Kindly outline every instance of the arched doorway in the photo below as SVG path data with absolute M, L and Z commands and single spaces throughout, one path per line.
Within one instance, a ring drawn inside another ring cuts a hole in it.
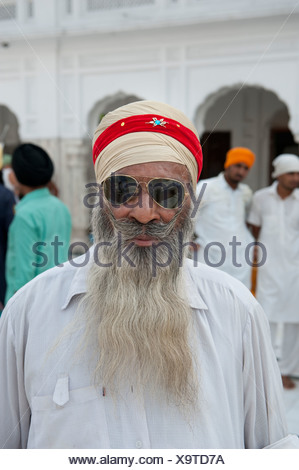
M 293 136 L 288 127 L 288 123 L 290 118 L 287 106 L 275 93 L 258 86 L 247 86 L 242 88 L 236 85 L 230 88 L 224 88 L 209 96 L 202 105 L 198 107 L 196 114 L 195 121 L 200 134 L 203 147 L 204 159 L 204 169 L 201 177 L 206 178 L 217 175 L 222 170 L 226 152 L 230 148 L 236 146 L 244 146 L 253 150 L 257 156 L 256 162 L 250 172 L 246 182 L 255 190 L 268 185 L 271 181 L 271 162 L 279 153 L 298 150 L 298 146 L 295 142 Z
M 88 127 L 89 135 L 93 135 L 94 131 L 105 114 L 117 108 L 133 102 L 142 100 L 143 99 L 134 95 L 125 94 L 124 92 L 119 92 L 113 95 L 108 96 L 101 100 L 96 103 L 91 110 L 88 116 Z M 91 159 L 90 160 L 90 165 L 88 166 L 87 181 L 94 181 L 94 171 Z M 91 153 L 91 143 L 89 138 L 88 144 L 89 146 L 89 156 Z

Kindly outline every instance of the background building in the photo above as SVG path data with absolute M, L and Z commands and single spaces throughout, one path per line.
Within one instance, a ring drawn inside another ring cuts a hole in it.
M 20 142 L 33 141 L 48 150 L 56 165 L 55 180 L 62 198 L 70 208 L 74 224 L 73 240 L 85 240 L 87 232 L 89 212 L 83 203 L 86 182 L 93 180 L 91 141 L 94 130 L 103 114 L 120 105 L 139 99 L 154 99 L 166 102 L 181 109 L 193 120 L 201 136 L 205 160 L 203 177 L 212 176 L 221 171 L 226 150 L 231 146 L 249 146 L 257 155 L 257 161 L 248 178 L 248 182 L 254 190 L 270 184 L 271 160 L 282 151 L 297 151 L 299 139 L 299 4 L 296 0 L 3 0 L 0 3 L 0 135 L 6 129 L 6 151 L 11 151 Z

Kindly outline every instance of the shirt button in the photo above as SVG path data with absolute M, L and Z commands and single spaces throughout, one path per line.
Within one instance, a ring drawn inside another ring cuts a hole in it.
M 136 443 L 136 448 L 138 449 L 142 448 L 142 442 L 139 440 L 137 440 Z

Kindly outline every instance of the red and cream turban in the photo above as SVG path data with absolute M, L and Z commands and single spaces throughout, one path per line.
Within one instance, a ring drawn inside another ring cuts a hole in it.
M 189 171 L 194 188 L 202 170 L 202 151 L 197 132 L 190 120 L 180 111 L 166 104 L 153 101 L 138 101 L 121 107 L 105 115 L 94 133 L 93 144 L 93 158 L 95 169 L 96 179 L 100 183 L 116 171 L 130 165 L 162 161 L 179 163 L 185 165 Z

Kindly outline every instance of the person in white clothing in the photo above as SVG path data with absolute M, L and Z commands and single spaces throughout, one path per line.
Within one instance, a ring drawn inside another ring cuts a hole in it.
M 290 375 L 299 376 L 299 235 L 299 159 L 296 155 L 288 154 L 282 154 L 273 160 L 274 171 L 272 175 L 276 180 L 271 186 L 260 190 L 255 193 L 248 221 L 252 226 L 254 236 L 265 246 L 266 254 L 258 269 L 256 297 L 263 307 L 270 322 L 272 342 L 276 352 L 282 376 L 284 388 L 294 388 L 295 384 Z
M 80 257 L 45 272 L 23 287 L 8 302 L 0 321 L 0 448 L 241 448 L 299 448 L 297 436 L 288 435 L 283 411 L 280 375 L 270 340 L 270 334 L 265 314 L 247 288 L 228 275 L 204 265 L 195 266 L 185 253 L 193 232 L 191 215 L 193 195 L 202 166 L 202 153 L 196 129 L 183 113 L 165 104 L 143 100 L 119 108 L 105 116 L 95 132 L 93 150 L 96 178 L 100 186 L 99 204 L 95 204 L 92 222 L 95 245 Z
M 197 246 L 197 251 L 194 255 L 199 261 L 229 273 L 244 283 L 247 288 L 251 289 L 251 274 L 254 249 L 252 236 L 246 224 L 246 220 L 252 199 L 252 192 L 248 185 L 242 183 L 254 162 L 255 156 L 251 150 L 243 147 L 235 147 L 228 151 L 223 172 L 216 177 L 202 180 L 197 184 L 197 194 L 201 199 L 195 225 L 195 242 Z

